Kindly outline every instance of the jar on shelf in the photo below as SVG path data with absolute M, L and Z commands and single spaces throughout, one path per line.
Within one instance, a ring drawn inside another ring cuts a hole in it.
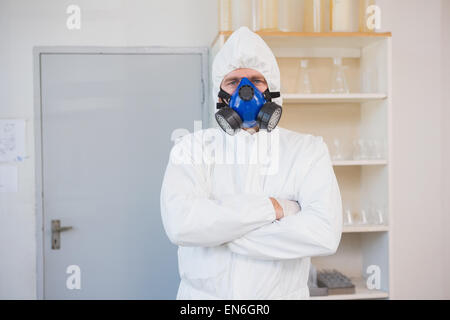
M 304 0 L 303 15 L 303 32 L 326 32 L 326 14 L 327 1 L 323 0 Z
M 330 30 L 333 32 L 356 32 L 358 29 L 358 19 L 357 21 L 358 13 L 358 6 L 356 1 L 352 0 L 330 0 Z
M 259 29 L 262 31 L 278 31 L 278 0 L 259 0 L 257 3 L 259 7 L 257 11 L 258 11 L 259 15 Z
M 219 0 L 219 30 L 222 31 L 231 31 L 232 29 L 232 15 L 231 0 Z
M 244 26 L 254 30 L 253 19 L 253 6 L 254 0 L 232 0 L 231 6 L 232 18 L 231 17 L 232 25 L 232 29 L 236 31 L 239 27 Z
M 279 0 L 279 30 L 285 32 L 298 32 L 302 31 L 303 21 L 303 0 Z

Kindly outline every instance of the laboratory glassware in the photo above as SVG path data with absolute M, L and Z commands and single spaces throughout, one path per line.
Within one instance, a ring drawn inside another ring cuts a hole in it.
M 368 215 L 366 209 L 361 209 L 359 213 L 359 224 L 366 225 L 368 224 Z
M 362 139 L 358 139 L 353 141 L 353 159 L 356 160 L 365 160 L 369 158 L 367 144 L 366 140 Z
M 349 90 L 344 70 L 345 67 L 342 64 L 342 58 L 336 56 L 333 60 L 333 69 L 332 74 L 331 89 L 331 93 L 349 93 Z
M 341 160 L 343 159 L 342 144 L 340 140 L 338 138 L 334 138 L 333 140 L 334 152 L 332 158 L 334 160 Z
M 303 93 L 308 94 L 312 93 L 312 85 L 310 76 L 308 68 L 308 60 L 304 59 L 303 58 L 300 62 L 300 68 L 297 79 L 297 85 L 296 92 L 299 93 Z
M 352 213 L 350 209 L 346 209 L 345 211 L 344 218 L 344 225 L 349 226 L 349 225 L 353 225 L 353 220 Z

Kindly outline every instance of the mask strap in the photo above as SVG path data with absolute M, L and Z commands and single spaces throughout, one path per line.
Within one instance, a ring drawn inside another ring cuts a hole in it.
M 281 92 L 270 92 L 268 88 L 267 90 L 263 92 L 265 93 L 263 93 L 266 100 L 270 102 L 275 98 L 279 98 L 281 96 L 280 93 Z
M 220 89 L 220 90 L 218 94 L 218 97 L 222 98 L 224 101 L 228 101 L 231 97 L 231 95 L 226 92 L 221 88 Z
M 221 88 L 218 94 L 218 96 L 220 99 L 221 97 L 224 102 L 218 102 L 216 105 L 217 109 L 220 109 L 226 106 L 228 106 L 229 100 L 231 99 L 231 95 L 226 92 Z
M 216 108 L 219 109 L 223 108 L 227 106 L 227 105 L 228 104 L 219 102 L 217 103 L 216 104 Z

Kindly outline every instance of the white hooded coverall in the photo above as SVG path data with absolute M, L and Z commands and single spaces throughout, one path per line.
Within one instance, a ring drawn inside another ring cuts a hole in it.
M 310 297 L 307 285 L 311 257 L 334 254 L 341 239 L 342 225 L 342 211 L 341 196 L 326 145 L 321 137 L 299 133 L 278 127 L 270 133 L 264 130 L 251 134 L 242 129 L 234 136 L 228 135 L 219 128 L 209 128 L 185 135 L 172 148 L 163 181 L 161 193 L 161 211 L 164 228 L 171 242 L 178 245 L 179 272 L 181 279 L 177 299 L 304 299 Z M 212 67 L 213 96 L 216 102 L 221 81 L 227 73 L 239 68 L 250 68 L 258 71 L 264 75 L 270 91 L 280 91 L 280 72 L 275 58 L 270 49 L 260 37 L 244 26 L 233 33 L 216 56 Z M 227 143 L 235 143 L 249 152 L 244 163 L 217 163 L 198 160 L 203 149 L 211 148 L 211 143 L 205 143 L 204 135 L 223 139 Z M 264 135 L 277 137 L 277 163 L 275 173 L 262 175 L 258 166 L 248 160 L 256 146 L 257 137 Z M 302 210 L 296 214 L 276 220 L 275 210 L 269 197 L 299 201 Z M 273 100 L 281 105 L 281 97 Z M 184 161 L 179 161 L 182 153 Z

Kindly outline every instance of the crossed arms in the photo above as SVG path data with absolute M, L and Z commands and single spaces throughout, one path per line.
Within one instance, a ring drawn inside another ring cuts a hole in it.
M 233 252 L 255 258 L 269 260 L 298 258 L 334 254 L 340 242 L 342 227 L 342 206 L 340 192 L 331 163 L 326 145 L 321 138 L 316 138 L 308 144 L 303 152 L 312 156 L 309 167 L 295 191 L 297 200 L 303 209 L 297 214 L 278 219 L 273 203 L 267 196 L 255 194 L 234 194 L 222 195 L 217 199 L 211 199 L 208 194 L 204 167 L 191 161 L 178 162 L 173 159 L 180 149 L 172 148 L 161 191 L 161 211 L 164 227 L 171 242 L 180 246 L 226 246 Z M 189 152 L 189 146 L 183 146 L 184 152 Z

